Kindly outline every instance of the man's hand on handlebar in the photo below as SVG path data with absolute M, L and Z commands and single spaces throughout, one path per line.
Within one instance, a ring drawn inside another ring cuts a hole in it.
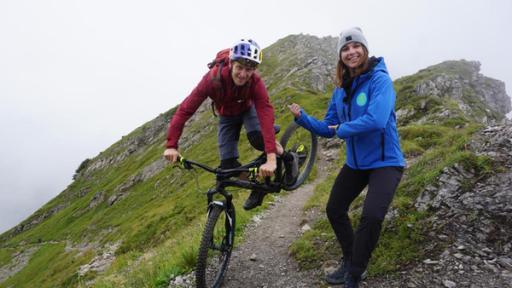
M 165 150 L 163 155 L 165 159 L 171 162 L 175 163 L 180 155 L 176 149 L 172 148 L 169 148 Z
M 261 177 L 268 177 L 273 176 L 274 172 L 275 171 L 277 167 L 276 154 L 274 153 L 270 153 L 268 154 L 267 155 L 267 159 L 266 163 L 265 163 L 259 167 L 259 173 Z

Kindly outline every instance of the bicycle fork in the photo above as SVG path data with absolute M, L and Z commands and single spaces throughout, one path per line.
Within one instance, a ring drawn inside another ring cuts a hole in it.
M 224 212 L 226 217 L 225 226 L 227 233 L 225 241 L 228 247 L 232 247 L 234 241 L 235 225 L 235 208 L 232 202 L 232 195 L 226 192 L 223 187 L 219 186 L 214 189 L 209 189 L 207 193 L 208 204 L 207 217 L 208 218 L 211 212 L 214 207 L 218 207 Z M 226 200 L 224 201 L 213 200 L 213 196 L 218 193 L 224 196 Z

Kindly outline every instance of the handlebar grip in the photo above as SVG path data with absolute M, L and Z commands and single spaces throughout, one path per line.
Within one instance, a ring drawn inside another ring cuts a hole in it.
M 188 169 L 192 169 L 192 167 L 191 163 L 188 162 L 184 157 L 180 156 L 178 156 L 177 160 L 179 164 L 180 165 L 185 169 L 190 170 Z

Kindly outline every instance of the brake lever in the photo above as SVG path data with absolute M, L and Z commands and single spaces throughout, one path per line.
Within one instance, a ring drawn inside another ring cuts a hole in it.
M 258 167 L 253 167 L 255 168 L 250 168 L 249 171 L 249 178 L 254 181 L 255 179 L 256 181 L 257 177 L 259 170 L 258 172 Z

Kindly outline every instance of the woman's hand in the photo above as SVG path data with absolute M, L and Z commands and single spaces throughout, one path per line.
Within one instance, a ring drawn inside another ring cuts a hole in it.
M 291 113 L 293 114 L 295 118 L 299 118 L 301 114 L 301 106 L 295 103 L 290 104 L 292 105 L 288 105 L 288 109 L 289 108 Z

